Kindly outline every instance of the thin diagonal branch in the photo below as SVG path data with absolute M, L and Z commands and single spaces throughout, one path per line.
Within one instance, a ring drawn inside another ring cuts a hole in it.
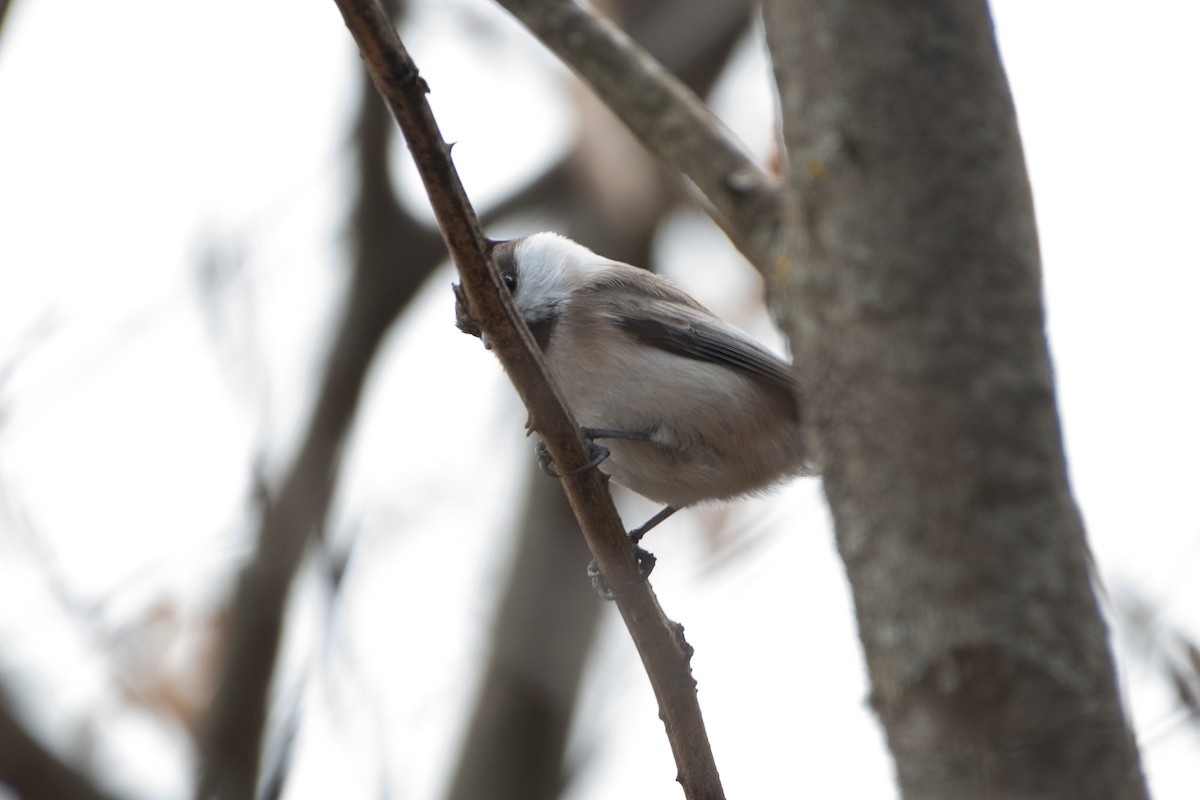
M 533 424 L 543 438 L 555 462 L 565 468 L 562 483 L 598 565 L 611 586 L 632 586 L 616 602 L 647 669 L 676 759 L 680 780 L 687 798 L 723 798 L 723 793 L 703 724 L 689 664 L 691 649 L 683 639 L 682 628 L 665 617 L 647 582 L 639 582 L 638 567 L 601 473 L 593 469 L 571 475 L 572 469 L 587 464 L 586 452 L 576 426 L 549 380 L 533 340 L 485 254 L 485 241 L 425 96 L 429 89 L 376 0 L 336 0 L 376 85 L 396 117 L 424 183 L 447 246 L 460 270 L 463 288 L 477 322 L 488 335 L 496 353 L 530 413 Z
M 498 0 L 564 62 L 581 76 L 605 103 L 651 151 L 690 180 L 709 203 L 715 220 L 751 263 L 766 275 L 772 263 L 774 234 L 782 211 L 782 196 L 775 180 L 749 158 L 736 138 L 686 86 L 611 22 L 569 0 Z

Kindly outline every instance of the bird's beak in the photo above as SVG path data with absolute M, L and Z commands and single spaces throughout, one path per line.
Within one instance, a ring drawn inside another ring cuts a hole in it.
M 490 350 L 491 348 L 490 339 L 486 333 L 481 333 L 480 337 L 486 350 Z

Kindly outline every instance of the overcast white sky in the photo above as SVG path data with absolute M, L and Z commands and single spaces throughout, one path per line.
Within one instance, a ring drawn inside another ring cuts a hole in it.
M 103 664 L 29 571 L 25 535 L 34 530 L 62 580 L 114 624 L 162 595 L 201 606 L 241 546 L 249 463 L 262 447 L 273 465 L 285 459 L 338 297 L 346 190 L 343 147 L 359 63 L 332 1 L 222 0 L 191 7 L 152 0 L 16 0 L 0 40 L 0 636 L 0 667 L 23 669 L 19 686 L 47 735 L 64 745 L 85 715 L 104 721 L 100 763 L 116 763 L 140 796 L 180 796 L 188 776 L 170 732 L 117 708 Z M 1200 416 L 1200 251 L 1196 231 L 1200 215 L 1199 6 L 1175 0 L 1112 2 L 1002 0 L 992 5 L 1017 104 L 1039 216 L 1053 352 L 1074 485 L 1106 583 L 1146 593 L 1170 621 L 1200 636 Z M 518 410 L 491 356 L 453 329 L 447 272 L 432 282 L 420 307 L 393 337 L 367 398 L 339 514 L 364 525 L 371 555 L 344 607 L 342 658 L 322 665 L 301 770 L 289 797 L 360 796 L 346 781 L 385 756 L 399 796 L 434 797 L 468 696 L 460 687 L 488 620 L 480 617 L 505 554 L 493 512 L 514 494 L 512 459 L 528 457 Z M 755 532 L 788 525 L 727 568 L 707 571 L 703 547 L 687 542 L 687 519 L 657 533 L 655 589 L 696 647 L 702 699 L 729 796 L 778 796 L 783 763 L 802 791 L 888 797 L 891 770 L 868 712 L 849 602 L 816 483 L 808 480 L 770 501 L 739 504 L 728 513 Z M 570 125 L 558 70 L 490 6 L 470 0 L 425 3 L 408 39 L 469 189 L 484 202 L 565 146 Z M 572 796 L 679 796 L 654 704 L 614 620 L 589 685 L 590 719 L 621 732 L 579 731 L 579 754 L 606 742 Z M 1129 692 L 1155 793 L 1160 800 L 1200 795 L 1197 731 L 1177 722 L 1146 667 L 1129 663 Z M 760 150 L 769 140 L 769 96 L 761 62 L 749 47 L 721 103 L 734 128 Z M 195 265 L 216 241 L 218 251 L 244 255 L 245 268 L 219 294 L 219 320 L 200 301 Z M 486 490 L 462 482 L 442 435 L 472 419 Z M 694 227 L 683 221 L 662 245 L 669 261 L 696 251 Z M 447 541 L 464 564 L 429 581 L 427 564 L 445 557 Z M 455 620 L 429 620 L 416 613 L 433 595 Z M 433 376 L 470 391 L 413 392 Z M 301 623 L 291 646 L 300 654 L 310 637 Z

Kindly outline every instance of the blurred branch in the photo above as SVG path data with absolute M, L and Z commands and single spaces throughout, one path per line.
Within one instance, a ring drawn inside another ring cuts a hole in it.
M 553 458 L 565 473 L 562 483 L 598 565 L 611 586 L 632 586 L 616 601 L 642 658 L 659 702 L 687 798 L 723 797 L 699 708 L 689 664 L 691 649 L 682 638 L 682 629 L 664 616 L 647 582 L 640 582 L 638 567 L 603 478 L 596 469 L 571 474 L 588 461 L 578 430 L 548 379 L 534 343 L 485 254 L 485 241 L 424 95 L 429 91 L 383 10 L 372 0 L 336 0 L 375 82 L 404 133 L 439 222 L 442 234 L 459 268 L 472 312 L 490 338 L 496 353 L 530 413 Z
M 750 159 L 735 138 L 696 95 L 611 22 L 569 0 L 498 0 L 566 64 L 575 70 L 651 151 L 691 180 L 712 206 L 714 218 L 750 262 L 766 275 L 773 261 L 771 244 L 783 209 L 778 182 Z
M 203 765 L 198 797 L 251 798 L 255 794 L 262 733 L 266 723 L 268 689 L 274 671 L 289 589 L 310 537 L 318 532 L 324 523 L 337 474 L 340 449 L 352 421 L 371 358 L 385 328 L 375 316 L 354 314 L 357 304 L 352 301 L 346 311 L 324 377 L 312 420 L 298 455 L 278 497 L 265 507 L 255 554 L 243 570 L 233 601 L 231 640 L 203 746 Z
M 321 532 L 337 479 L 340 451 L 352 423 L 368 370 L 385 333 L 444 254 L 437 236 L 404 213 L 386 178 L 387 136 L 371 135 L 382 126 L 370 124 L 369 115 L 385 113 L 378 101 L 364 103 L 363 145 L 359 150 L 359 202 L 353 213 L 355 233 L 354 273 L 341 322 L 321 382 L 318 398 L 303 444 L 277 498 L 265 507 L 254 558 L 244 569 L 234 598 L 231 640 L 203 746 L 198 797 L 250 798 L 255 795 L 267 709 L 267 696 L 276 661 L 289 587 L 311 537 Z
M 462 750 L 462 756 L 446 796 L 450 800 L 552 800 L 560 795 L 563 783 L 563 754 L 587 649 L 595 631 L 600 606 L 583 572 L 587 551 L 570 508 L 557 484 L 540 474 L 531 476 L 527 501 L 519 525 L 521 536 L 514 565 L 497 616 L 493 650 L 485 668 L 478 702 Z
M 32 736 L 14 714 L 0 690 L 0 786 L 7 785 L 21 798 L 70 798 L 74 800 L 116 800 L 115 796 L 100 789 L 84 774 L 65 763 Z
M 614 0 L 605 6 L 629 36 L 666 70 L 677 77 L 698 97 L 705 97 L 723 70 L 733 46 L 750 25 L 756 6 L 749 0 L 707 0 L 703 4 L 690 0 L 661 0 L 648 4 L 641 0 Z M 687 35 L 680 35 L 680 30 L 686 30 Z

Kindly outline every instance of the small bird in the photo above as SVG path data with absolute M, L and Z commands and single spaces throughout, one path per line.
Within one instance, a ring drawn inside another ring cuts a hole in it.
M 677 509 L 700 503 L 760 493 L 792 477 L 812 473 L 801 429 L 801 394 L 790 365 L 737 328 L 725 322 L 671 282 L 651 272 L 601 257 L 578 243 L 554 233 L 537 233 L 524 238 L 490 243 L 491 254 L 568 407 L 590 440 L 602 440 L 599 468 L 619 484 L 668 507 L 630 535 L 634 542 Z M 470 315 L 460 292 L 458 308 L 459 327 L 480 336 L 479 329 L 463 322 Z

